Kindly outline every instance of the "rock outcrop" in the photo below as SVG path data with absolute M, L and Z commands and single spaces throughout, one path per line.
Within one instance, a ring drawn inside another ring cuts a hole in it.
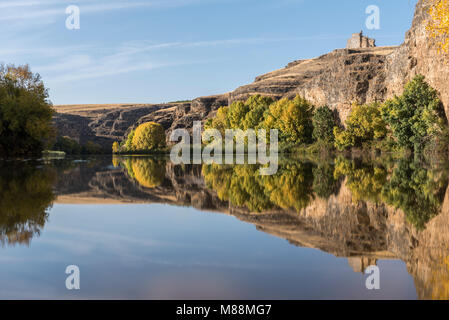
M 430 85 L 434 87 L 439 93 L 445 108 L 446 116 L 449 120 L 449 87 L 448 83 L 449 77 L 449 60 L 448 56 L 438 52 L 437 40 L 429 38 L 426 30 L 427 22 L 429 18 L 429 2 L 424 0 L 419 0 L 416 9 L 411 29 L 406 34 L 404 43 L 388 57 L 386 68 L 386 78 L 387 98 L 401 93 L 405 84 L 417 74 L 421 74 L 425 76 Z
M 102 112 L 90 112 L 87 107 L 84 111 L 69 115 L 63 108 L 57 107 L 58 115 L 54 118 L 60 134 L 70 136 L 82 141 L 94 140 L 109 148 L 113 140 L 122 140 L 130 130 L 139 124 L 148 121 L 155 121 L 161 123 L 169 133 L 175 128 L 191 128 L 194 121 L 203 121 L 213 116 L 218 108 L 234 101 L 246 99 L 251 95 L 258 94 L 270 96 L 276 99 L 289 98 L 299 94 L 317 105 L 327 105 L 337 111 L 343 124 L 349 114 L 353 103 L 367 103 L 385 100 L 401 93 L 405 84 L 416 74 L 423 74 L 431 85 L 438 90 L 445 106 L 446 114 L 449 118 L 449 87 L 446 82 L 449 77 L 449 60 L 437 51 L 436 41 L 427 38 L 426 27 L 428 16 L 428 6 L 421 0 L 417 4 L 412 27 L 407 33 L 403 44 L 398 47 L 371 47 L 374 43 L 368 41 L 364 48 L 348 49 L 339 49 L 314 59 L 294 61 L 282 69 L 271 72 L 256 78 L 254 83 L 243 86 L 227 94 L 198 98 L 191 102 L 160 105 L 120 106 L 104 108 Z
M 298 94 L 318 105 L 326 105 L 337 110 L 343 123 L 349 114 L 353 102 L 362 103 L 377 101 L 383 101 L 386 97 L 385 80 L 386 76 L 385 67 L 388 55 L 395 51 L 396 47 L 382 47 L 380 48 L 350 49 L 339 49 L 315 59 L 298 61 L 291 63 L 283 69 L 279 70 L 257 77 L 255 83 L 239 88 L 230 94 L 231 101 L 245 99 L 251 95 L 258 94 L 267 95 L 277 99 L 285 97 L 292 98 Z

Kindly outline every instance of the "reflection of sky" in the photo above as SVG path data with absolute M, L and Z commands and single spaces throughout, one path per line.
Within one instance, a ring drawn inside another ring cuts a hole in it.
M 168 298 L 189 299 L 291 299 L 314 298 L 416 298 L 413 280 L 406 270 L 404 263 L 397 261 L 380 261 L 381 279 L 381 290 L 374 292 L 365 289 L 365 276 L 352 270 L 346 258 L 338 258 L 314 249 L 296 247 L 283 240 L 256 230 L 254 226 L 222 214 L 199 212 L 194 209 L 151 204 L 153 205 L 55 205 L 51 211 L 50 217 L 40 237 L 35 237 L 29 247 L 23 246 L 0 248 L 0 298 L 107 298 L 164 299 Z M 65 267 L 72 264 L 79 265 L 81 272 L 81 290 L 76 292 L 65 290 Z

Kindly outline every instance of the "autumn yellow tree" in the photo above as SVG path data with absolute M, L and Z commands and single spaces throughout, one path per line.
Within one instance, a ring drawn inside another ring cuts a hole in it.
M 428 0 L 430 7 L 429 11 L 430 19 L 428 23 L 427 28 L 430 37 L 438 41 L 438 46 L 440 51 L 449 54 L 449 0 Z
M 166 141 L 165 132 L 163 126 L 157 123 L 152 122 L 148 122 L 139 126 L 136 130 L 134 135 L 132 139 L 132 144 L 133 150 L 138 151 L 150 151 L 161 150 L 166 146 L 165 141 Z
M 112 146 L 112 152 L 115 154 L 120 152 L 120 146 L 118 142 L 116 141 L 115 141 Z

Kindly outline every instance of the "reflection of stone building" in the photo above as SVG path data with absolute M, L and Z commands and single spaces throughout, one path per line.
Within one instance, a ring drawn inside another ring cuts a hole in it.
M 350 267 L 354 270 L 354 272 L 364 273 L 366 269 L 370 266 L 376 266 L 377 264 L 377 259 L 375 258 L 361 257 L 349 257 L 348 259 L 348 263 Z
M 375 40 L 367 37 L 363 35 L 363 31 L 359 32 L 361 33 L 356 33 L 352 34 L 352 37 L 347 41 L 347 45 L 346 48 L 351 49 L 365 48 L 369 48 L 376 47 Z

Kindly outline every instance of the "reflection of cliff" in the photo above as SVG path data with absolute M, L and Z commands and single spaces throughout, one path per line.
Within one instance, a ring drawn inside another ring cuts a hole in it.
M 188 206 L 232 215 L 245 222 L 251 223 L 259 230 L 284 239 L 297 246 L 315 248 L 342 257 L 348 257 L 350 266 L 357 272 L 361 272 L 369 265 L 380 259 L 402 259 L 406 264 L 409 272 L 414 277 L 419 298 L 449 298 L 449 192 L 443 171 L 426 169 L 408 161 L 385 165 L 353 162 L 343 160 L 322 164 L 292 162 L 282 163 L 278 175 L 270 177 L 263 177 L 257 174 L 257 168 L 250 166 L 221 167 L 201 166 L 177 166 L 163 160 L 133 159 L 125 158 L 114 161 L 115 167 L 92 169 L 93 173 L 84 187 L 72 188 L 83 192 L 59 192 L 67 200 L 90 199 L 99 203 L 111 201 L 130 202 L 152 202 Z M 68 180 L 71 172 L 67 171 L 61 179 Z M 413 207 L 423 211 L 420 215 Z

